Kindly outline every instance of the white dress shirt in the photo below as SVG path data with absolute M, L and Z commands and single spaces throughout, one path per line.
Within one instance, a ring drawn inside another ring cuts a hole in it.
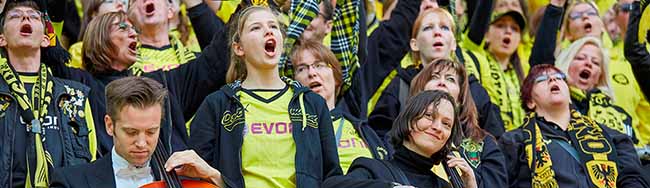
M 136 167 L 130 164 L 116 152 L 115 148 L 113 146 L 112 153 L 112 166 L 114 171 L 116 188 L 137 188 L 145 184 L 150 183 L 154 180 L 150 166 L 150 162 L 145 162 L 146 166 L 142 167 Z

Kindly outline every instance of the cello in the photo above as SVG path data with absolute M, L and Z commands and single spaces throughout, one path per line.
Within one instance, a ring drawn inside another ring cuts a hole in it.
M 447 160 L 449 159 L 444 159 L 442 163 L 444 169 L 452 186 L 452 188 L 464 188 L 464 184 L 456 168 L 454 166 L 453 168 L 448 166 L 447 164 Z M 457 148 L 453 147 L 452 146 L 452 151 L 458 151 Z M 450 151 L 450 155 L 452 155 L 453 157 L 453 155 Z
M 160 181 L 156 181 L 140 186 L 140 188 L 219 188 L 219 186 L 213 184 L 208 182 L 197 180 L 181 180 L 174 170 L 169 171 L 171 172 L 166 172 L 164 167 L 165 163 L 170 156 L 170 154 L 166 150 L 166 148 L 162 145 L 159 139 L 159 144 L 157 144 L 156 149 L 153 154 L 152 159 L 158 166 L 156 173 L 159 173 L 162 180 Z

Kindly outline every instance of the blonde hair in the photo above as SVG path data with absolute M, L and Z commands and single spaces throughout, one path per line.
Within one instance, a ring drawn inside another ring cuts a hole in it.
M 240 43 L 240 37 L 247 19 L 252 13 L 260 11 L 268 11 L 276 16 L 275 18 L 279 25 L 281 23 L 277 16 L 277 12 L 274 11 L 267 7 L 261 6 L 251 6 L 244 9 L 235 16 L 231 18 L 229 24 L 230 24 L 229 31 L 231 48 L 230 53 L 230 65 L 229 65 L 226 77 L 226 82 L 229 83 L 233 82 L 236 80 L 244 80 L 247 76 L 247 72 L 245 63 L 244 58 L 235 54 L 235 50 L 232 46 L 236 43 Z M 282 45 L 280 42 L 276 45 Z M 284 35 L 284 32 L 281 33 Z
M 587 36 L 575 41 L 566 49 L 562 51 L 556 59 L 555 66 L 563 72 L 568 74 L 568 70 L 574 58 L 583 46 L 590 44 L 595 45 L 599 49 L 602 56 L 602 62 L 600 63 L 601 73 L 598 80 L 596 87 L 597 88 L 607 95 L 612 98 L 614 97 L 613 91 L 611 88 L 611 82 L 608 76 L 609 71 L 608 70 L 610 58 L 607 52 L 602 44 L 601 40 L 595 37 Z

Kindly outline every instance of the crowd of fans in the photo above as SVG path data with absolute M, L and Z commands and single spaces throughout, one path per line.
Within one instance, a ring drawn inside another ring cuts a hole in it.
M 177 177 L 211 183 L 220 187 L 451 187 L 485 188 L 498 187 L 650 187 L 650 17 L 649 0 L 241 0 L 225 1 L 203 0 L 0 0 L 0 140 L 0 187 L 137 187 L 155 180 L 176 181 Z

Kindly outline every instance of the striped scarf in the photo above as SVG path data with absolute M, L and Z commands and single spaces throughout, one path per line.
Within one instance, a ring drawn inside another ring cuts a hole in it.
M 358 36 L 360 28 L 360 24 L 359 19 L 362 17 L 359 14 L 360 1 L 356 0 L 338 0 L 335 8 L 335 12 L 333 18 L 334 22 L 331 34 L 331 44 L 330 48 L 337 58 L 341 65 L 343 78 L 343 82 L 344 90 L 351 85 L 353 72 L 360 66 L 358 60 L 357 54 L 359 50 L 358 48 L 359 40 Z M 281 58 L 279 66 L 281 75 L 289 77 L 293 76 L 292 64 L 288 58 L 292 51 L 293 46 L 297 42 L 304 31 L 310 24 L 313 19 L 318 16 L 320 0 L 302 0 L 300 1 L 291 1 L 291 5 L 289 17 L 291 21 L 288 26 L 287 32 L 287 36 L 284 42 L 284 52 Z

